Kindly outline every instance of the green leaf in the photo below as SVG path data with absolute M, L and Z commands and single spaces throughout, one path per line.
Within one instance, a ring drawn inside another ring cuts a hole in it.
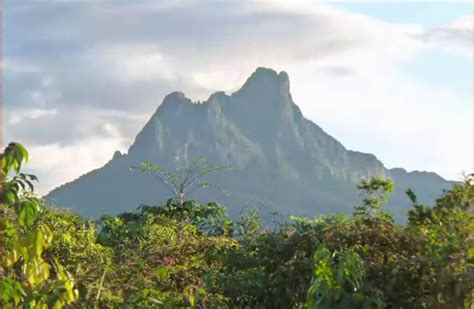
M 23 226 L 31 226 L 35 223 L 38 216 L 39 210 L 39 206 L 38 204 L 35 200 L 31 199 L 30 199 L 18 202 L 15 208 L 18 216 L 19 223 Z
M 417 204 L 417 198 L 414 192 L 410 189 L 410 188 L 406 190 L 406 193 L 410 200 L 413 204 Z

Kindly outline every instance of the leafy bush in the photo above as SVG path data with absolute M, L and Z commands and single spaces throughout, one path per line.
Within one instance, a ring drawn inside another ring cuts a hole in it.
M 373 308 L 383 308 L 382 293 L 374 287 L 367 286 L 369 282 L 365 281 L 366 271 L 364 262 L 354 250 L 350 249 L 340 252 L 331 252 L 322 244 L 316 251 L 314 255 L 314 262 L 315 266 L 313 278 L 309 288 L 305 308 Z
M 22 145 L 15 143 L 10 143 L 1 156 L 2 166 L 2 199 L 1 203 L 2 221 L 2 238 L 4 242 L 2 258 L 2 297 L 3 305 L 7 307 L 19 307 L 34 308 L 61 307 L 66 304 L 72 304 L 77 298 L 77 292 L 72 277 L 55 256 L 46 256 L 45 251 L 51 247 L 54 240 L 54 235 L 50 226 L 41 220 L 41 215 L 43 208 L 38 198 L 33 195 L 33 186 L 32 181 L 36 180 L 36 176 L 21 173 L 22 164 L 28 160 L 28 153 Z

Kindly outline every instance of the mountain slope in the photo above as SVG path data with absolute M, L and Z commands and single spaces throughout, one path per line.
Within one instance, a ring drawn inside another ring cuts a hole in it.
M 241 89 L 229 96 L 222 92 L 214 93 L 205 103 L 195 104 L 179 92 L 169 94 L 138 135 L 126 154 L 117 153 L 106 165 L 50 192 L 47 196 L 48 200 L 56 200 L 58 205 L 73 208 L 82 215 L 96 217 L 106 213 L 114 214 L 135 208 L 141 203 L 160 203 L 171 195 L 153 178 L 130 171 L 129 167 L 146 160 L 171 169 L 180 163 L 192 161 L 200 157 L 205 157 L 214 165 L 231 165 L 233 170 L 213 176 L 213 181 L 231 191 L 229 198 L 212 190 L 197 192 L 193 197 L 204 202 L 217 200 L 228 206 L 231 214 L 236 215 L 244 205 L 251 203 L 261 203 L 284 216 L 291 214 L 310 216 L 326 212 L 350 212 L 358 199 L 355 187 L 361 178 L 374 177 L 393 178 L 397 189 L 393 197 L 392 210 L 400 218 L 408 204 L 403 192 L 409 185 L 417 193 L 421 201 L 429 202 L 440 194 L 442 189 L 450 186 L 449 182 L 432 173 L 408 173 L 401 169 L 388 170 L 374 155 L 349 150 L 315 124 L 304 117 L 291 98 L 288 75 L 284 72 L 278 73 L 269 69 L 259 68 L 249 78 Z

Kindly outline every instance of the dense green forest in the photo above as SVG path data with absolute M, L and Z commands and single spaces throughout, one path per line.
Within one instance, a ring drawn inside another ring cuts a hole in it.
M 175 182 L 172 198 L 161 206 L 141 206 L 134 211 L 115 216 L 105 216 L 96 222 L 85 220 L 71 212 L 46 205 L 34 192 L 35 176 L 22 173 L 22 166 L 28 159 L 28 152 L 19 144 L 11 143 L 2 154 L 2 299 L 4 308 L 177 308 L 181 307 L 204 308 L 472 308 L 473 282 L 474 180 L 472 175 L 442 194 L 432 206 L 417 203 L 416 192 L 408 191 L 407 196 L 413 205 L 403 226 L 394 222 L 389 209 L 382 208 L 395 184 L 385 179 L 365 179 L 358 186 L 362 196 L 352 215 L 328 215 L 271 222 L 261 219 L 258 209 L 249 208 L 236 220 L 230 219 L 224 207 L 214 203 L 204 205 L 186 198 L 186 189 Z M 173 183 L 172 175 L 145 163 L 139 170 L 157 172 L 168 185 Z M 214 169 L 198 171 L 198 178 Z M 200 182 L 201 188 L 210 185 Z

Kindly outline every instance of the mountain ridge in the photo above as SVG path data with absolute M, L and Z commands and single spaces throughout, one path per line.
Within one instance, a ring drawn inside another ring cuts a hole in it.
M 166 168 L 172 168 L 181 162 L 189 162 L 198 157 L 206 157 L 212 164 L 233 166 L 233 172 L 214 176 L 216 181 L 235 192 L 234 198 L 223 198 L 219 201 L 229 206 L 230 212 L 235 214 L 249 201 L 260 200 L 271 209 L 287 215 L 291 212 L 301 215 L 311 216 L 319 212 L 349 212 L 357 201 L 356 183 L 366 177 L 381 177 L 394 179 L 397 188 L 393 200 L 399 205 L 393 205 L 397 217 L 401 217 L 408 206 L 403 193 L 409 183 L 423 201 L 430 202 L 449 186 L 450 182 L 428 174 L 409 174 L 400 169 L 387 169 L 375 155 L 346 149 L 340 142 L 304 116 L 291 97 L 289 77 L 287 73 L 259 67 L 245 82 L 241 88 L 229 95 L 221 91 L 211 94 L 207 100 L 201 103 L 195 103 L 182 92 L 173 92 L 167 95 L 136 137 L 125 154 L 114 154 L 113 158 L 102 167 L 52 191 L 45 197 L 49 200 L 55 199 L 62 205 L 71 207 L 86 215 L 98 216 L 97 209 L 112 213 L 133 209 L 140 203 L 158 203 L 163 201 L 165 193 L 162 189 L 145 183 L 145 176 L 130 174 L 127 165 L 135 165 L 142 161 L 150 161 Z M 105 199 L 101 200 L 101 207 L 87 205 L 96 204 L 91 197 L 82 202 L 80 198 L 96 192 L 99 186 L 112 194 L 129 188 L 129 195 L 109 202 L 117 207 L 104 207 Z M 213 195 L 200 192 L 194 198 L 210 202 Z M 422 184 L 426 181 L 432 185 L 428 187 Z M 417 187 L 422 188 L 422 192 L 417 192 Z

